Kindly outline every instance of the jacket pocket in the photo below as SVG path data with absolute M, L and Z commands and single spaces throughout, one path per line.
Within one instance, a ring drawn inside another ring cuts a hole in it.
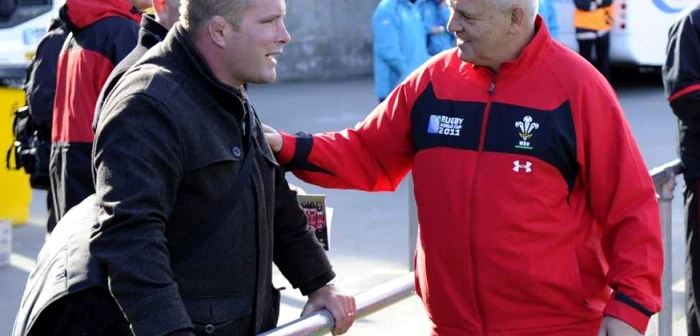
M 264 332 L 272 329 L 277 326 L 278 320 L 279 319 L 280 305 L 281 294 L 279 289 L 275 288 L 274 286 L 270 286 L 270 303 L 265 311 L 265 315 L 262 321 L 262 331 Z
M 247 335 L 249 327 L 251 314 L 251 305 L 250 301 L 241 296 L 223 296 L 219 297 L 197 297 L 183 298 L 184 303 L 190 317 L 195 328 L 195 334 L 200 335 L 225 335 L 230 336 Z
M 605 267 L 602 263 L 597 250 L 593 247 L 585 244 L 577 246 L 575 250 L 578 274 L 581 288 L 581 298 L 584 306 L 597 312 L 602 312 L 610 297 L 611 289 L 607 284 Z

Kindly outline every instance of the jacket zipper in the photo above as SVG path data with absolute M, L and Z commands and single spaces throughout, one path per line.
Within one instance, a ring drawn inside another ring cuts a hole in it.
M 485 315 L 478 289 L 479 283 L 477 274 L 478 266 L 477 267 L 478 258 L 476 257 L 477 249 L 475 246 L 476 238 L 475 232 L 477 228 L 475 215 L 477 207 L 476 202 L 476 197 L 478 178 L 482 154 L 484 147 L 486 133 L 491 107 L 492 98 L 496 88 L 496 77 L 494 76 L 488 89 L 488 97 L 485 108 L 481 128 L 477 155 L 471 191 L 470 228 L 470 245 L 473 269 L 472 271 L 474 295 L 481 322 L 482 333 L 486 335 Z

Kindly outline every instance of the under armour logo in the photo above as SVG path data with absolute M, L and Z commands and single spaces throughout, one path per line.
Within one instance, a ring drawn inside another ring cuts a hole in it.
M 513 160 L 514 168 L 513 166 L 513 171 L 518 172 L 520 172 L 521 169 L 524 169 L 526 173 L 528 173 L 532 172 L 532 163 L 529 161 L 525 161 L 525 163 L 523 164 L 518 160 L 514 161 Z

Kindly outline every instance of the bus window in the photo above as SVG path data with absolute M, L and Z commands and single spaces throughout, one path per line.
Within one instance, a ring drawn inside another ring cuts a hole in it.
M 0 29 L 13 27 L 38 17 L 52 10 L 53 4 L 53 0 L 0 0 Z
M 52 0 L 14 0 L 18 3 L 18 7 L 31 6 L 43 5 L 47 5 L 51 4 Z
M 15 9 L 17 4 L 17 0 L 0 0 L 0 18 L 6 19 L 7 18 L 13 13 Z

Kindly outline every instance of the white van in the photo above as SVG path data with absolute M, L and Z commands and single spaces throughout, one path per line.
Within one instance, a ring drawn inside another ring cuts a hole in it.
M 0 0 L 0 68 L 4 66 L 28 66 L 35 52 L 37 45 L 46 33 L 52 18 L 57 15 L 60 7 L 66 0 Z
M 665 62 L 666 45 L 668 38 L 668 30 L 680 13 L 689 6 L 697 4 L 698 0 L 614 0 L 616 19 L 614 27 L 612 31 L 610 57 L 612 66 L 631 66 L 644 67 L 648 66 L 661 67 Z M 573 0 L 553 0 L 560 27 L 560 40 L 573 50 L 578 51 L 573 18 L 575 8 Z

